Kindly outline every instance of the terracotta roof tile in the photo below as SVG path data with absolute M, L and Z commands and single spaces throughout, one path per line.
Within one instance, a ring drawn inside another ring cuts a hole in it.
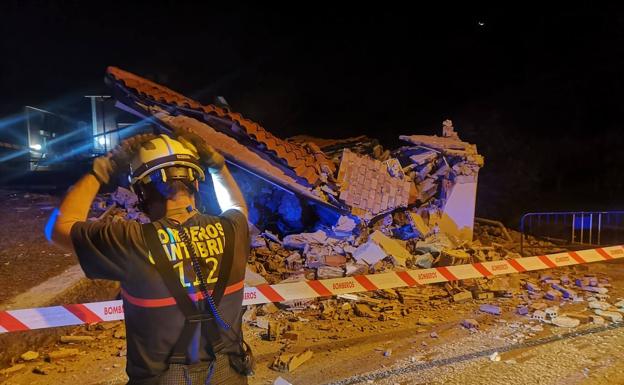
M 320 181 L 321 167 L 324 166 L 335 172 L 335 165 L 320 151 L 314 152 L 302 145 L 277 138 L 257 123 L 245 118 L 241 114 L 232 112 L 226 109 L 211 105 L 203 105 L 170 89 L 115 67 L 109 67 L 106 72 L 109 78 L 124 85 L 127 89 L 141 98 L 169 105 L 191 109 L 199 113 L 204 113 L 228 120 L 241 127 L 242 131 L 251 141 L 257 143 L 257 148 L 264 147 L 269 154 L 277 161 L 292 169 L 294 173 L 311 185 L 317 185 Z M 177 111 L 178 114 L 186 115 L 186 111 Z M 227 132 L 232 136 L 237 136 L 236 132 Z

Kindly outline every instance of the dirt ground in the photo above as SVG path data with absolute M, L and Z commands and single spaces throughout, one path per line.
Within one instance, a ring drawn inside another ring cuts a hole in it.
M 48 243 L 44 234 L 45 225 L 54 208 L 58 206 L 59 198 L 54 196 L 5 190 L 0 190 L 0 217 L 5 226 L 0 233 L 0 285 L 0 303 L 46 280 L 63 272 L 69 267 L 77 263 L 76 258 L 72 255 Z
M 624 384 L 624 330 L 618 323 L 599 326 L 589 323 L 570 329 L 540 323 L 514 313 L 516 304 L 513 299 L 499 298 L 494 301 L 505 311 L 499 316 L 478 312 L 478 306 L 485 301 L 470 301 L 466 303 L 451 303 L 433 308 L 414 311 L 396 320 L 381 321 L 362 317 L 352 317 L 342 320 L 322 320 L 307 311 L 295 313 L 279 312 L 299 334 L 298 340 L 265 341 L 266 330 L 252 326 L 246 326 L 245 335 L 254 348 L 258 364 L 255 376 L 250 378 L 250 385 L 272 384 L 279 375 L 294 385 L 337 384 L 470 384 Z M 72 334 L 94 337 L 91 341 L 72 344 L 56 344 L 39 349 L 40 357 L 63 348 L 77 349 L 77 355 L 49 363 L 40 358 L 27 363 L 18 371 L 2 378 L 5 384 L 49 385 L 54 384 L 123 384 L 126 380 L 124 372 L 125 358 L 124 328 L 120 322 L 76 328 Z M 609 303 L 624 297 L 624 264 L 617 262 L 593 264 L 580 267 L 551 270 L 551 275 L 566 274 L 571 276 L 588 273 L 610 278 L 611 285 Z M 280 373 L 269 368 L 275 357 L 282 352 L 300 352 L 307 348 L 314 352 L 313 357 L 291 373 Z M 561 306 L 560 313 L 577 313 L 586 311 L 587 302 L 557 303 Z M 480 324 L 479 330 L 472 331 L 460 326 L 460 320 L 474 317 Z M 489 357 L 497 352 L 500 360 L 494 361 Z M 422 322 L 429 317 L 431 322 Z

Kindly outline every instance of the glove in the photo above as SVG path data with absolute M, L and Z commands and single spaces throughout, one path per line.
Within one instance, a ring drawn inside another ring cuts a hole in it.
M 115 173 L 115 168 L 111 158 L 110 152 L 94 159 L 92 169 L 90 172 L 98 181 L 101 185 L 105 185 L 109 183 L 112 177 Z
M 124 140 L 118 145 L 106 154 L 95 159 L 93 165 L 91 172 L 101 184 L 105 185 L 110 183 L 118 173 L 128 165 L 132 157 L 138 150 L 143 143 L 157 137 L 153 134 L 140 134 Z
M 174 128 L 174 134 L 176 135 L 176 139 L 186 146 L 192 149 L 195 149 L 203 166 L 207 168 L 210 173 L 216 173 L 222 170 L 225 165 L 225 158 L 211 146 L 205 143 L 205 141 L 201 137 L 187 129 L 176 127 L 178 128 Z

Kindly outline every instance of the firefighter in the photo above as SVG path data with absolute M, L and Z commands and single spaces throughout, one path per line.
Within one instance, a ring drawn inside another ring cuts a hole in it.
M 166 135 L 139 135 L 126 140 L 109 153 L 94 160 L 91 172 L 81 178 L 69 191 L 62 202 L 53 228 L 52 239 L 56 244 L 74 251 L 85 274 L 88 278 L 115 280 L 121 283 L 127 340 L 127 371 L 130 385 L 155 384 L 246 384 L 252 363 L 248 346 L 243 343 L 241 327 L 244 271 L 250 248 L 246 205 L 240 190 L 229 171 L 221 154 L 189 132 L 178 132 L 175 139 Z M 101 186 L 112 183 L 130 163 L 130 185 L 152 222 L 144 225 L 130 220 L 86 221 L 90 206 Z M 218 216 L 204 215 L 197 211 L 196 198 L 200 183 L 209 173 L 222 213 Z

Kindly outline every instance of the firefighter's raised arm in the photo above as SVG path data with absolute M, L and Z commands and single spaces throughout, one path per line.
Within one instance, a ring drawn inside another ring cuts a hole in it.
M 202 165 L 207 169 L 211 176 L 219 206 L 222 212 L 232 209 L 239 210 L 247 219 L 248 213 L 247 206 L 242 193 L 227 167 L 224 157 L 211 146 L 207 144 L 198 136 L 188 131 L 182 130 L 176 130 L 177 139 L 186 145 L 195 148 L 200 158 Z
M 154 135 L 149 134 L 145 135 L 138 135 L 125 140 L 110 152 L 95 159 L 91 170 L 69 189 L 60 206 L 50 219 L 48 226 L 51 230 L 47 236 L 49 240 L 63 248 L 74 251 L 70 235 L 73 224 L 86 220 L 92 203 L 101 185 L 108 184 L 115 179 L 115 175 L 123 168 L 127 166 L 129 159 L 139 145 L 145 141 L 151 139 Z

